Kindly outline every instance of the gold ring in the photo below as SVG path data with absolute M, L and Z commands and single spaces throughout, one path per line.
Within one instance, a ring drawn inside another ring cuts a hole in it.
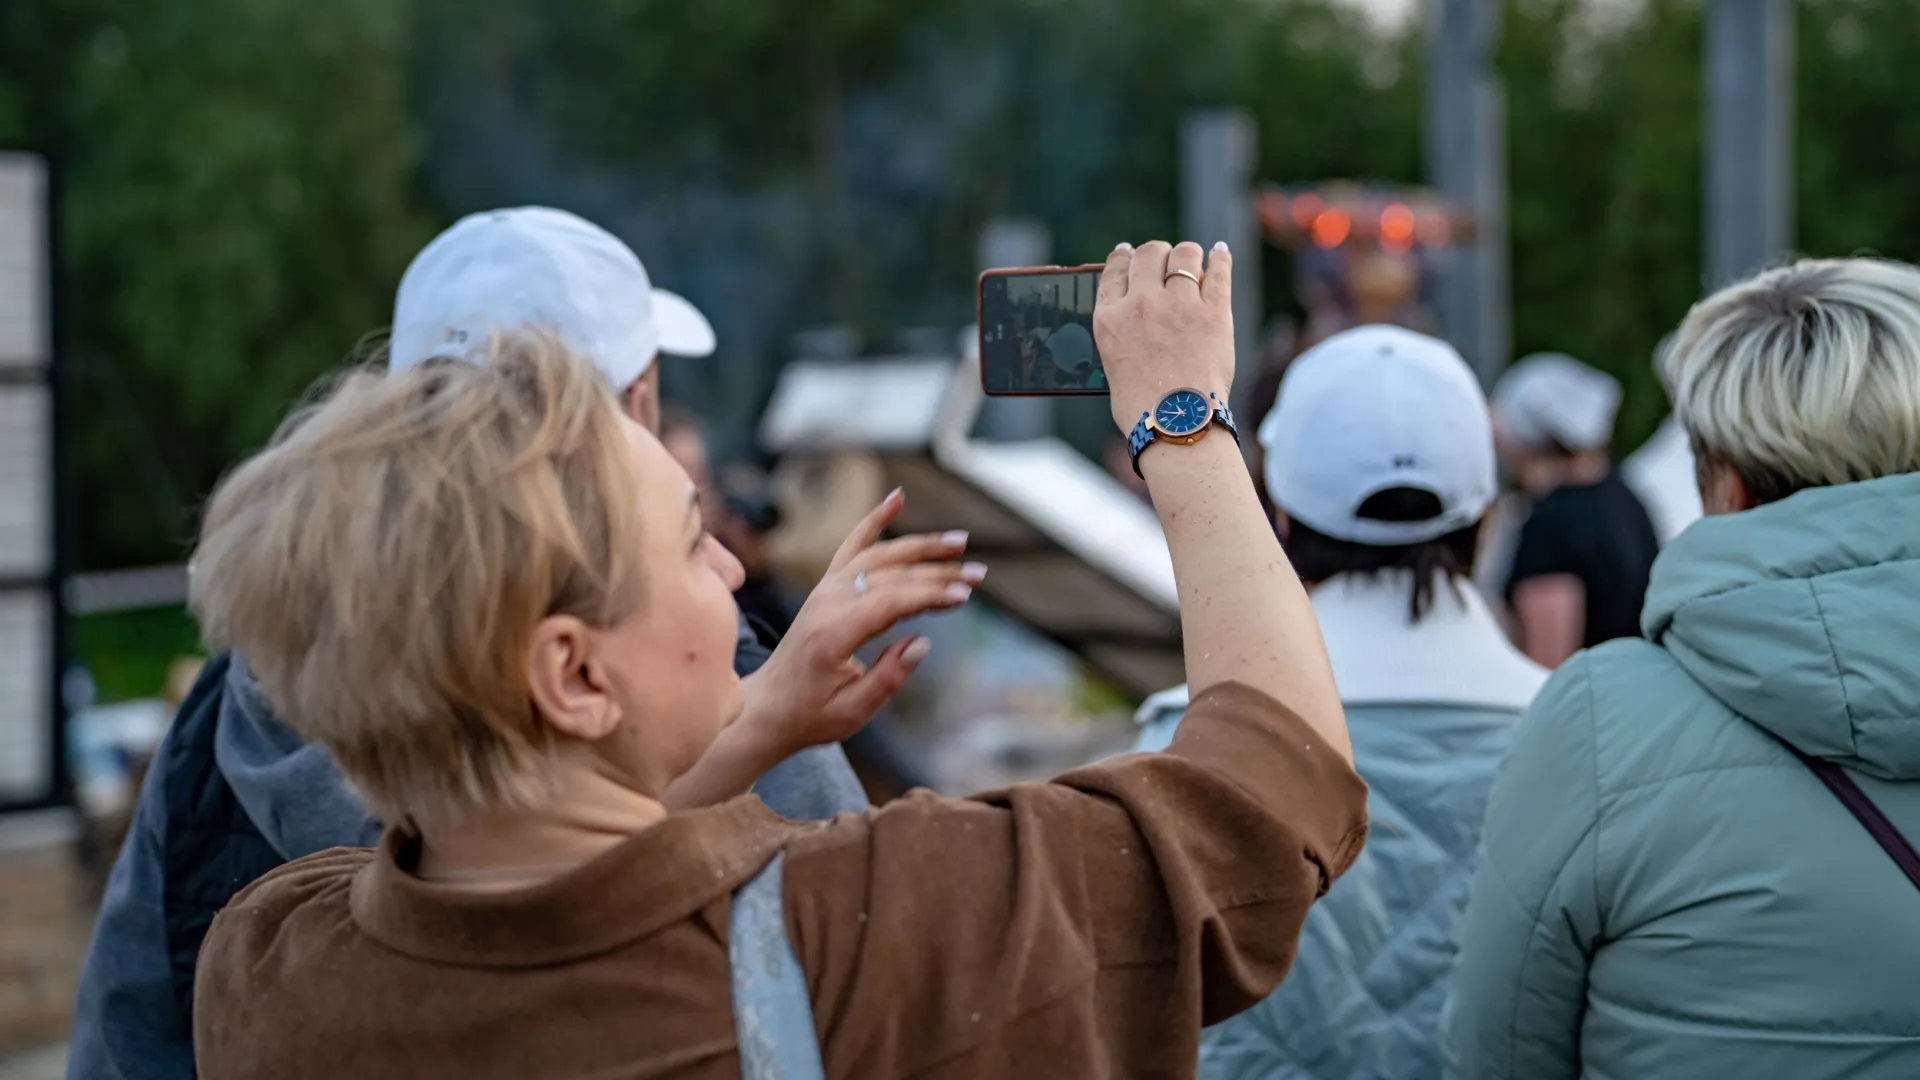
M 1200 277 L 1190 270 L 1184 269 L 1172 269 L 1167 271 L 1163 277 L 1163 286 L 1174 277 L 1183 277 L 1194 282 L 1198 288 L 1202 283 Z

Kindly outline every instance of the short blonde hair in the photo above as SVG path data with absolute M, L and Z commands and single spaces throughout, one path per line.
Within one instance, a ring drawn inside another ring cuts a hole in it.
M 1743 477 L 1756 504 L 1773 501 L 1800 490 L 1920 470 L 1920 269 L 1887 259 L 1853 258 L 1799 261 L 1761 273 L 1709 296 L 1690 311 L 1658 363 L 1679 417 L 1703 463 L 1725 463 Z
M 242 652 L 276 711 L 302 736 L 327 748 L 372 813 L 391 823 L 531 806 L 548 795 L 547 732 L 533 712 L 527 682 L 529 633 L 548 614 L 571 613 L 596 626 L 616 623 L 639 603 L 638 497 L 625 420 L 596 368 L 550 337 L 499 335 L 479 362 L 441 361 L 386 376 L 366 369 L 346 375 L 318 404 L 294 413 L 269 445 L 226 478 L 211 499 L 191 569 L 191 602 L 210 644 Z

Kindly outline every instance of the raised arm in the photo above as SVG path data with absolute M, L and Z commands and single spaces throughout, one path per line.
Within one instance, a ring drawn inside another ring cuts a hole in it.
M 1203 1025 L 1217 1023 L 1268 994 L 1290 966 L 1307 910 L 1354 858 L 1365 838 L 1365 788 L 1350 764 L 1342 714 L 1308 600 L 1265 521 L 1244 464 L 1226 432 L 1212 430 L 1190 445 L 1148 446 L 1140 460 L 1173 549 L 1193 698 L 1180 731 L 1166 753 L 1117 756 L 1053 779 L 958 801 L 918 792 L 859 817 L 847 815 L 788 846 L 786 909 L 814 994 L 831 1076 L 926 1075 L 966 1054 L 966 1075 L 1191 1076 Z M 1233 373 L 1228 255 L 1218 251 L 1201 287 L 1181 275 L 1167 281 L 1168 245 L 1116 250 L 1104 276 L 1094 319 L 1119 421 L 1127 428 L 1170 391 L 1187 388 L 1225 398 Z M 1173 265 L 1202 277 L 1202 251 L 1189 243 L 1171 250 Z
M 1235 681 L 1267 694 L 1295 712 L 1351 761 L 1351 749 L 1330 666 L 1308 598 L 1267 520 L 1236 444 L 1224 431 L 1211 430 L 1195 444 L 1183 446 L 1156 440 L 1138 458 L 1169 544 L 1177 580 L 1188 682 L 1194 693 Z M 1172 391 L 1186 387 L 1226 400 L 1234 378 L 1234 352 L 1231 301 L 1232 255 L 1218 244 L 1205 264 L 1198 244 L 1169 245 L 1156 241 L 1135 250 L 1123 244 L 1109 256 L 1096 307 L 1095 326 L 1100 353 L 1110 382 L 1113 417 L 1125 433 Z

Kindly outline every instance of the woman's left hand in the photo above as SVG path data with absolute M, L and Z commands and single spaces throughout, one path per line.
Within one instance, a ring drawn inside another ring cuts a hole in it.
M 929 639 L 919 636 L 892 644 L 869 668 L 854 656 L 859 649 L 907 617 L 960 606 L 987 573 L 984 564 L 953 561 L 966 550 L 966 532 L 879 539 L 904 505 L 904 493 L 897 488 L 860 523 L 838 550 L 825 576 L 810 594 L 786 635 L 761 669 L 744 680 L 746 703 L 738 724 L 749 724 L 788 753 L 805 747 L 840 741 L 862 728 L 892 696 L 930 651 Z

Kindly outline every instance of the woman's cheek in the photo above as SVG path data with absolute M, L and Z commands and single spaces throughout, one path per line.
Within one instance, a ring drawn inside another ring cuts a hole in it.
M 734 654 L 739 640 L 739 610 L 732 593 L 722 582 L 715 587 L 715 595 L 710 604 L 713 640 L 720 646 L 720 653 L 725 659 L 726 666 L 731 668 Z

